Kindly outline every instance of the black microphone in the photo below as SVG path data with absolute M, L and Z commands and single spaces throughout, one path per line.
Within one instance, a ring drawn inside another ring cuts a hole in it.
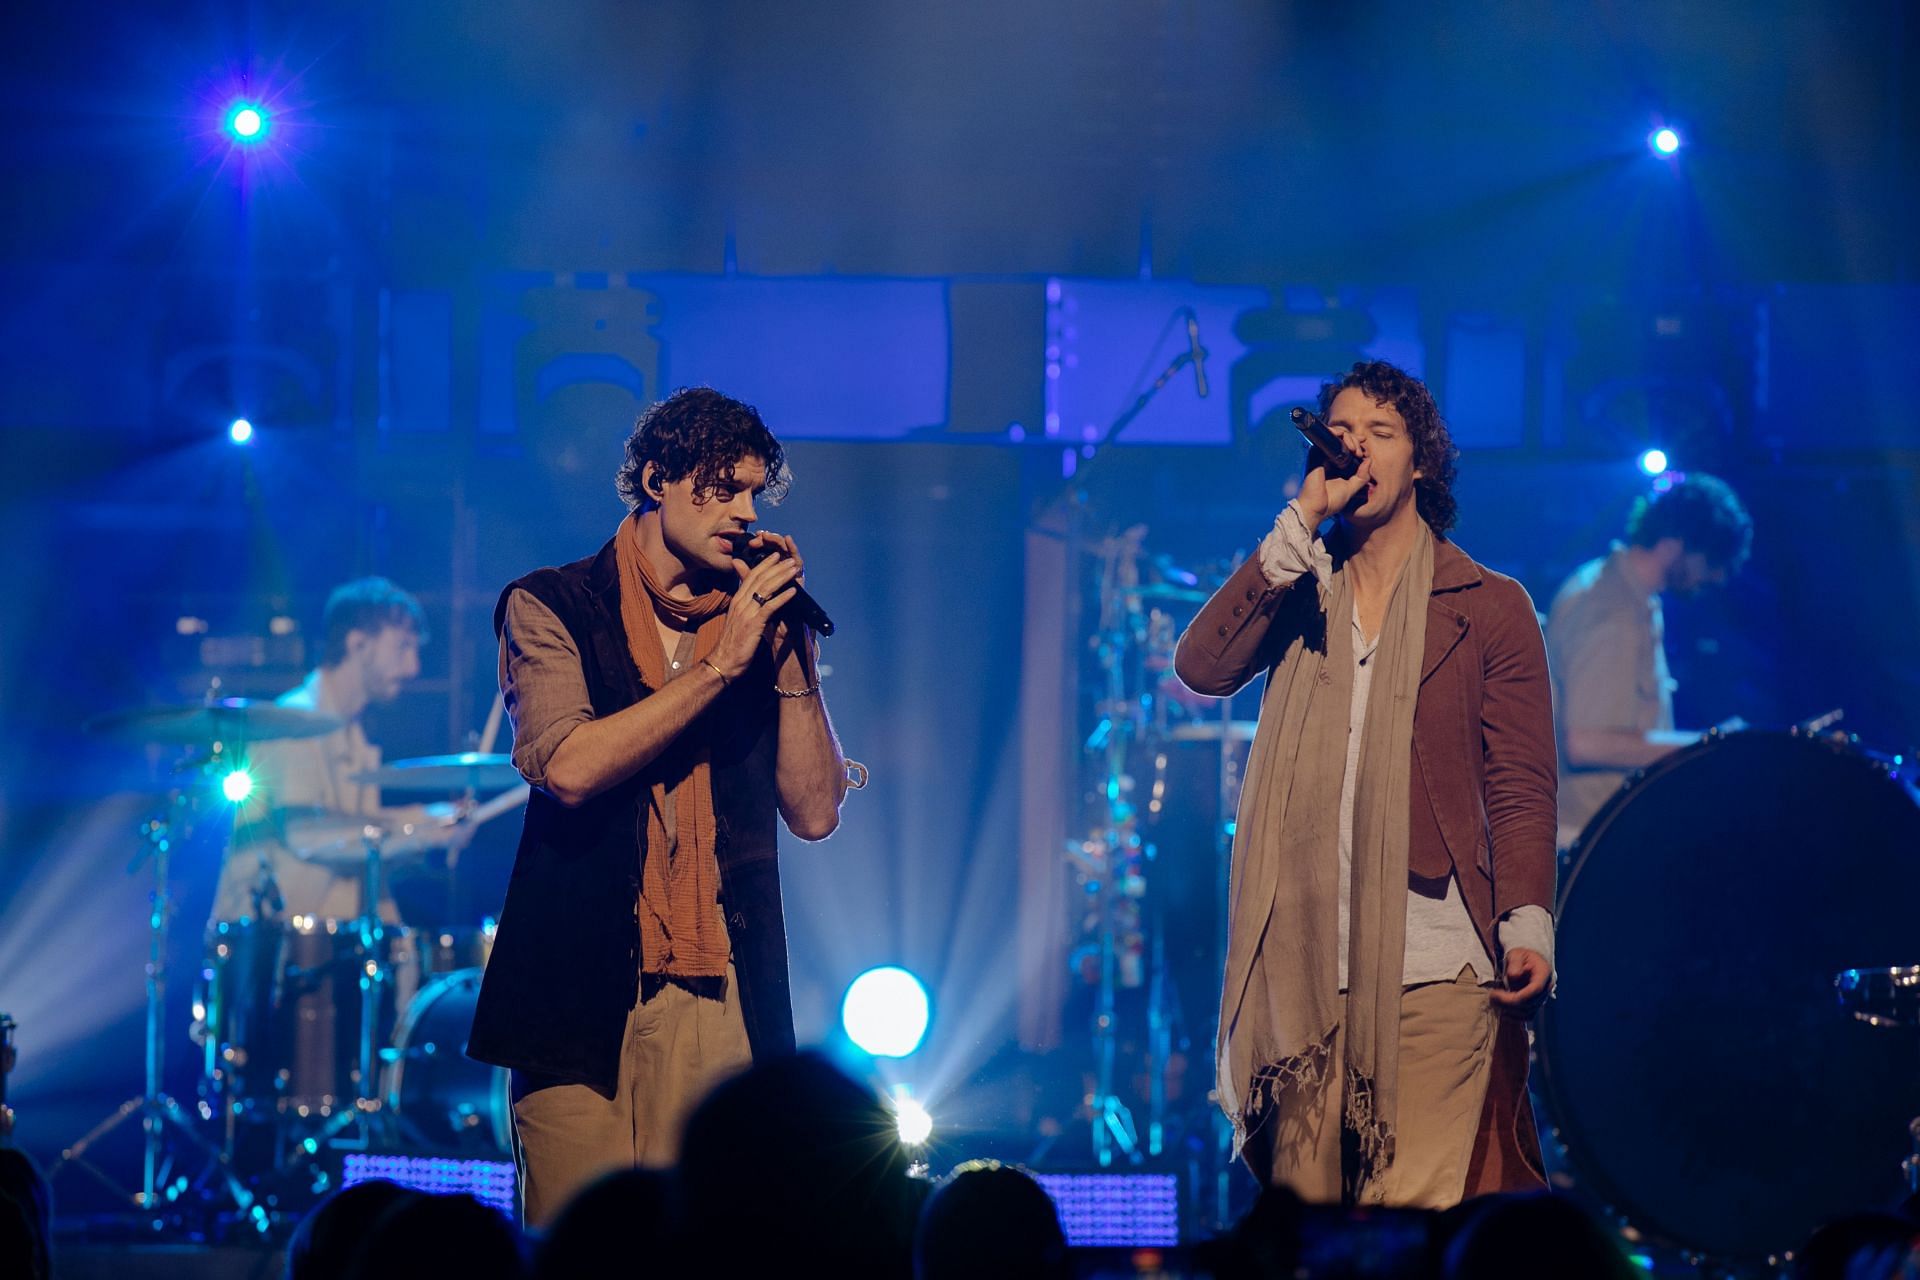
M 779 612 L 790 616 L 790 620 L 806 626 L 825 638 L 834 634 L 834 624 L 803 586 L 795 582 L 793 597 Z M 736 556 L 752 568 L 780 550 L 772 544 L 764 542 L 757 546 L 749 545 L 751 534 L 730 534 Z
M 1352 476 L 1358 469 L 1362 460 L 1347 450 L 1340 440 L 1315 413 L 1301 407 L 1295 407 L 1290 411 L 1293 424 L 1322 455 L 1326 459 L 1325 468 L 1329 475 L 1342 478 Z
M 263 855 L 251 894 L 257 913 L 263 916 L 270 910 L 276 916 L 285 911 L 285 901 L 271 866 Z
M 1206 350 L 1200 343 L 1199 328 L 1196 313 L 1190 308 L 1185 308 L 1186 324 L 1189 341 L 1191 362 L 1195 371 L 1197 392 L 1200 398 L 1205 398 L 1208 394 L 1208 384 L 1205 369 Z

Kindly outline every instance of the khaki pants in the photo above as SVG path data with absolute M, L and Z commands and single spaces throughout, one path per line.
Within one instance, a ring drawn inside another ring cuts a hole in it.
M 1395 1158 L 1384 1174 L 1361 1190 L 1362 1203 L 1419 1208 L 1448 1208 L 1461 1201 L 1490 1075 L 1498 1019 L 1486 988 L 1479 985 L 1469 967 L 1453 982 L 1426 983 L 1406 989 L 1402 998 Z M 1271 1184 L 1291 1184 L 1295 1168 L 1324 1168 L 1340 1143 L 1341 1075 L 1337 1070 L 1300 1125 L 1288 1124 L 1289 1140 L 1271 1151 Z M 1344 1024 L 1336 1034 L 1332 1060 L 1338 1064 L 1344 1055 Z M 1246 1153 L 1252 1161 L 1269 1149 L 1268 1144 L 1249 1142 Z
M 542 1084 L 537 1077 L 513 1074 L 514 1146 L 526 1226 L 544 1230 L 579 1190 L 606 1173 L 635 1166 L 666 1167 L 676 1162 L 682 1129 L 689 1114 L 713 1086 L 751 1063 L 751 1052 L 739 1004 L 737 976 L 729 964 L 723 1000 L 698 997 L 671 983 L 629 1011 L 617 1086 L 610 1100 L 584 1084 Z

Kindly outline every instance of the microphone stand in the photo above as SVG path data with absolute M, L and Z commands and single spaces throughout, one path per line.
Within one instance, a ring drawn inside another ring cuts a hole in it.
M 1176 355 L 1145 390 L 1111 422 L 1094 446 L 1094 454 L 1056 489 L 1049 492 L 1035 505 L 1035 517 L 1029 525 L 1041 525 L 1048 511 L 1059 498 L 1075 487 L 1084 487 L 1085 478 L 1094 468 L 1107 449 L 1144 410 L 1157 394 L 1184 369 L 1194 362 L 1194 352 L 1190 346 Z M 1156 347 L 1170 330 L 1164 328 L 1155 342 Z M 1200 350 L 1203 357 L 1208 353 L 1203 346 Z M 1187 309 L 1182 308 L 1175 312 L 1176 316 Z
M 1137 397 L 1133 404 L 1116 417 L 1096 446 L 1096 454 L 1114 441 L 1123 430 L 1144 410 L 1155 395 L 1183 369 L 1193 363 L 1193 354 L 1190 350 L 1181 352 L 1167 365 L 1150 386 Z

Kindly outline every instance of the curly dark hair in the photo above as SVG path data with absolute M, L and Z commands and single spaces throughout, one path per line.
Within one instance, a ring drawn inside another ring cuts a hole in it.
M 707 387 L 681 388 L 641 413 L 625 445 L 625 459 L 616 475 L 616 488 L 630 510 L 648 510 L 659 501 L 643 487 L 642 478 L 648 462 L 655 465 L 662 483 L 694 477 L 696 495 L 707 495 L 732 478 L 734 464 L 749 455 L 759 458 L 766 466 L 767 482 L 762 496 L 768 503 L 778 503 L 790 483 L 784 451 L 755 408 Z
M 1703 553 L 1711 563 L 1724 567 L 1730 575 L 1741 568 L 1750 554 L 1753 532 L 1752 520 L 1736 493 L 1725 481 L 1703 472 L 1664 477 L 1653 493 L 1636 498 L 1625 527 L 1629 544 L 1648 548 L 1669 537 L 1678 538 L 1687 551 Z
M 1322 385 L 1319 396 L 1319 414 L 1325 419 L 1335 398 L 1345 389 L 1359 388 L 1377 403 L 1390 404 L 1405 420 L 1414 444 L 1414 465 L 1422 474 L 1415 482 L 1416 509 L 1436 537 L 1444 537 L 1457 521 L 1456 503 L 1452 491 L 1458 454 L 1449 431 L 1425 383 L 1384 360 L 1356 362 L 1347 374 Z

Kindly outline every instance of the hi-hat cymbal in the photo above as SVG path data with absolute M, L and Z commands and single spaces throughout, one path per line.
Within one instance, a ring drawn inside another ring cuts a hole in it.
M 1150 600 L 1162 600 L 1191 603 L 1203 603 L 1211 598 L 1211 592 L 1198 587 L 1161 583 L 1149 583 L 1120 589 L 1120 593 Z
M 520 785 L 522 780 L 509 755 L 466 752 L 454 754 L 397 760 L 376 769 L 352 775 L 352 781 L 385 789 L 441 792 L 466 789 L 480 791 L 500 790 Z
M 346 723 L 340 718 L 311 710 L 263 700 L 228 698 L 206 703 L 130 709 L 107 713 L 85 722 L 87 732 L 143 743 L 187 745 L 229 741 L 250 742 L 319 736 L 341 729 Z
M 1254 720 L 1205 720 L 1181 724 L 1170 730 L 1169 736 L 1176 741 L 1218 741 L 1223 739 L 1238 742 L 1252 741 L 1258 722 Z

